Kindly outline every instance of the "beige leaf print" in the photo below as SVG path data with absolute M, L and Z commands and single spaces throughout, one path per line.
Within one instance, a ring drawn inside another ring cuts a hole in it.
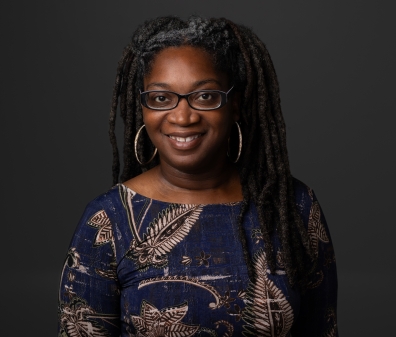
M 171 337 L 175 336 L 186 337 L 193 336 L 198 330 L 199 326 L 193 325 L 187 325 L 180 322 L 186 314 L 188 310 L 187 302 L 182 303 L 182 304 L 158 310 L 156 307 L 145 300 L 142 301 L 140 316 L 131 315 L 132 322 L 137 331 L 137 336 L 148 337 Z
M 268 277 L 267 272 L 267 264 L 264 251 L 261 251 L 255 255 L 254 265 L 257 276 L 255 282 L 250 284 L 247 293 L 248 299 L 248 303 L 243 313 L 243 320 L 248 324 L 244 326 L 243 336 L 250 336 L 286 337 L 292 325 L 294 316 L 291 306 L 282 292 Z
M 224 337 L 230 337 L 232 336 L 234 331 L 234 327 L 228 322 L 224 320 L 221 320 L 214 323 L 217 330 L 220 326 L 221 325 L 225 325 L 227 332 L 226 332 L 221 336 Z
M 318 244 L 319 240 L 325 243 L 330 242 L 323 224 L 321 221 L 321 213 L 319 204 L 316 200 L 312 204 L 310 211 L 308 223 L 308 234 L 310 238 L 313 252 L 317 258 L 318 254 Z
M 95 238 L 94 245 L 95 246 L 99 246 L 107 243 L 113 240 L 113 234 L 110 220 L 104 210 L 101 210 L 93 215 L 88 221 L 88 225 L 92 227 L 98 228 L 98 231 Z
M 87 224 L 92 227 L 98 228 L 93 245 L 94 247 L 98 247 L 103 245 L 110 242 L 114 257 L 114 262 L 115 260 L 116 254 L 113 234 L 112 227 L 110 220 L 104 210 L 102 210 L 97 212 L 88 220 Z M 111 279 L 117 279 L 117 274 L 114 266 L 111 270 L 107 270 L 95 269 L 96 273 L 103 277 Z
M 68 252 L 62 271 L 60 281 L 59 289 L 61 289 L 61 285 L 64 273 L 66 269 L 67 268 L 65 267 L 78 269 L 80 266 L 80 262 L 81 258 L 75 247 L 71 247 Z M 70 274 L 72 275 L 68 275 L 68 281 L 73 282 L 75 278 L 75 274 Z M 61 302 L 61 291 L 59 291 L 58 294 L 59 298 L 59 302 Z
M 164 276 L 160 277 L 156 277 L 144 280 L 139 283 L 138 290 L 149 285 L 165 282 L 172 282 L 187 283 L 191 285 L 196 286 L 209 292 L 214 296 L 216 302 L 209 303 L 209 307 L 212 309 L 216 309 L 224 305 L 224 301 L 222 301 L 222 297 L 214 287 L 201 281 L 197 278 L 193 278 L 186 276 Z
M 62 329 L 67 333 L 67 336 L 73 336 L 100 337 L 104 337 L 109 336 L 107 332 L 104 328 L 91 319 L 96 317 L 101 318 L 114 319 L 117 317 L 110 315 L 102 315 L 97 313 L 83 301 L 76 297 L 70 304 L 63 304 L 62 306 L 60 320 Z
M 158 219 L 154 219 L 148 228 L 141 241 L 133 239 L 127 256 L 136 260 L 140 268 L 143 268 L 151 265 L 160 268 L 166 266 L 168 261 L 167 255 L 177 244 L 183 240 L 197 220 L 202 209 L 202 205 L 179 205 L 168 208 L 159 215 Z
M 108 270 L 104 270 L 96 268 L 95 267 L 95 272 L 99 275 L 105 278 L 111 279 L 114 280 L 118 280 L 118 276 L 116 270 L 117 269 Z
M 181 264 L 186 265 L 190 265 L 192 261 L 192 259 L 188 256 L 182 256 L 182 258 L 180 262 Z

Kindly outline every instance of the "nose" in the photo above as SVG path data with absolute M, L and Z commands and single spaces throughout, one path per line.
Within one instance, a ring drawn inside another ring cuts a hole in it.
M 170 123 L 175 124 L 182 126 L 187 126 L 191 124 L 197 123 L 200 119 L 200 117 L 197 111 L 190 107 L 186 98 L 181 98 L 176 108 L 170 110 L 168 114 L 168 118 L 167 118 Z

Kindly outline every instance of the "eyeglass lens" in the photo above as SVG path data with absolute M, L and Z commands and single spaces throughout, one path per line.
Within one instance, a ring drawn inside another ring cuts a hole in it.
M 202 109 L 211 109 L 219 107 L 221 104 L 222 98 L 220 93 L 215 91 L 211 92 L 205 91 L 200 91 L 190 94 L 187 99 L 189 103 L 193 108 Z M 154 92 L 148 92 L 146 98 L 146 102 L 149 107 L 155 109 L 172 109 L 178 104 L 179 98 L 175 93 L 163 91 L 156 91 Z

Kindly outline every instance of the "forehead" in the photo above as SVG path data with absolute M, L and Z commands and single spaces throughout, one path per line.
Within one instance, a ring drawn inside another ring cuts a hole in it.
M 213 58 L 208 52 L 201 48 L 189 46 L 182 46 L 180 47 L 169 47 L 161 51 L 155 56 L 150 64 L 150 70 L 144 77 L 144 82 L 145 90 L 153 83 L 164 83 L 172 86 L 188 86 L 195 82 L 204 81 L 208 79 L 212 79 L 218 82 L 220 86 L 227 85 L 227 77 L 225 73 L 217 70 Z

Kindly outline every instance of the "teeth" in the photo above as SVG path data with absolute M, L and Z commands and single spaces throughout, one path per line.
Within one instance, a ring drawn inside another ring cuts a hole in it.
M 199 137 L 199 135 L 193 135 L 195 136 L 185 137 L 179 137 L 169 136 L 170 138 L 179 142 L 189 142 Z

